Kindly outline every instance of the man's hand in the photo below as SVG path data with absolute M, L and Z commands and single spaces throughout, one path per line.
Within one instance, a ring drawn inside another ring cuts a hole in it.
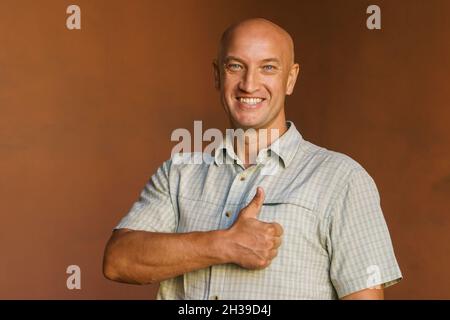
M 231 262 L 235 263 L 244 268 L 251 269 L 261 269 L 266 268 L 277 255 L 278 249 L 281 244 L 281 238 L 283 230 L 280 224 L 276 223 L 268 223 L 260 221 L 257 218 L 261 209 L 264 199 L 264 190 L 259 186 L 255 196 L 247 206 L 241 210 L 237 219 L 233 225 L 226 231 L 227 243 L 231 244 L 229 253 Z

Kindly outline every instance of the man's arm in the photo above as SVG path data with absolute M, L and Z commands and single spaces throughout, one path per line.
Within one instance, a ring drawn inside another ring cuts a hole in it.
M 377 288 L 369 289 L 365 289 L 348 295 L 342 298 L 342 300 L 384 300 L 384 289 L 380 286 L 375 287 Z
M 225 251 L 221 249 L 220 237 L 223 231 L 197 232 L 178 234 L 148 232 L 144 231 L 134 231 L 126 229 L 119 229 L 114 232 L 106 246 L 103 265 L 103 272 L 106 278 L 114 281 L 138 284 L 148 284 L 164 280 L 194 270 L 216 264 L 225 263 L 227 259 Z
M 259 190 L 248 206 L 242 209 L 231 229 L 202 232 L 178 233 L 160 233 L 141 231 L 133 231 L 125 229 L 116 230 L 107 244 L 104 257 L 103 270 L 105 277 L 114 281 L 138 284 L 148 284 L 175 277 L 188 272 L 217 264 L 234 263 L 249 269 L 258 269 L 267 267 L 276 255 L 281 242 L 282 229 L 279 224 L 259 221 L 256 217 L 260 211 L 264 198 L 263 190 L 259 188 Z

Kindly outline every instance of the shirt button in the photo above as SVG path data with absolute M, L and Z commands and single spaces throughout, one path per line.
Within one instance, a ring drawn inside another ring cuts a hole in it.
M 211 298 L 214 300 L 219 300 L 219 297 L 216 295 Z
M 231 212 L 229 211 L 228 210 L 225 214 L 227 218 L 228 216 L 228 219 L 231 215 Z
M 245 176 L 242 175 L 240 178 L 240 181 L 244 181 L 245 180 Z

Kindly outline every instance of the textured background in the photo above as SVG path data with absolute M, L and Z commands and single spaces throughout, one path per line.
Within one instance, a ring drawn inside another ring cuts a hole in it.
M 103 249 L 113 227 L 132 205 L 147 180 L 161 162 L 167 159 L 174 144 L 170 140 L 170 133 L 177 128 L 193 129 L 193 120 L 204 120 L 204 128 L 223 128 L 227 123 L 214 88 L 211 64 L 220 34 L 230 23 L 245 17 L 264 16 L 285 27 L 295 39 L 297 60 L 302 68 L 294 95 L 288 99 L 287 114 L 307 140 L 330 149 L 346 153 L 361 163 L 376 181 L 404 280 L 385 292 L 388 299 L 450 298 L 450 130 L 449 126 L 450 76 L 450 1 L 249 1 L 168 1 L 106 0 L 48 1 L 0 0 L 0 211 L 2 224 L 0 234 L 0 298 L 57 298 L 61 299 L 124 298 L 154 298 L 156 287 L 117 284 L 104 279 L 101 272 Z M 382 30 L 371 31 L 366 28 L 366 8 L 371 4 L 380 5 L 382 12 Z M 65 25 L 67 5 L 74 3 L 81 7 L 82 30 L 68 30 Z M 78 264 L 82 271 L 82 290 L 66 289 L 66 266 Z

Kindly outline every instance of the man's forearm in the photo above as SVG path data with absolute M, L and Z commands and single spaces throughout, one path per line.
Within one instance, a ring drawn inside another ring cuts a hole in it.
M 133 231 L 117 230 L 108 243 L 105 252 L 103 267 L 104 275 L 109 279 L 121 282 L 140 284 L 147 284 L 175 277 L 184 273 L 218 264 L 227 263 L 226 253 L 223 249 L 223 237 L 224 231 L 195 232 L 174 234 L 170 233 L 157 233 L 141 231 Z

